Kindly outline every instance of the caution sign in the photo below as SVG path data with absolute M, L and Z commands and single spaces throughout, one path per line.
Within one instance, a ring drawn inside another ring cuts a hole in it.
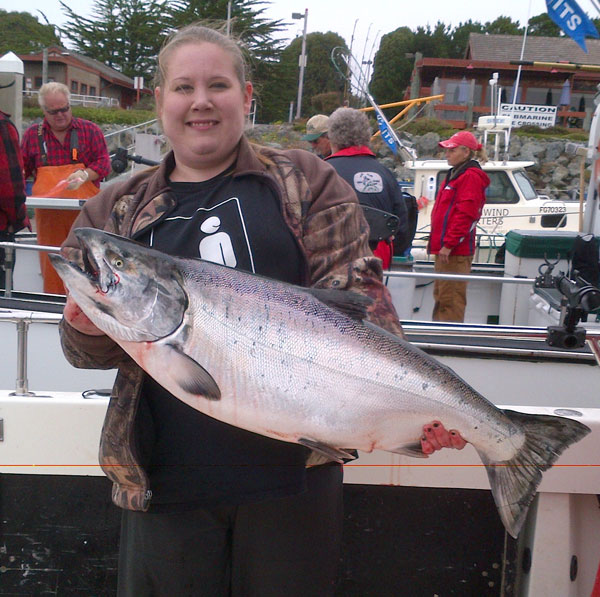
M 519 127 L 527 125 L 536 126 L 543 128 L 548 128 L 555 125 L 558 107 L 554 106 L 515 104 L 504 103 L 500 105 L 499 116 L 512 117 L 512 127 Z

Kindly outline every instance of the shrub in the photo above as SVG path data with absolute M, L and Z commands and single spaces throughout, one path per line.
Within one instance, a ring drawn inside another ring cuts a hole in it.
M 434 118 L 419 118 L 407 124 L 402 130 L 415 135 L 423 135 L 429 132 L 433 132 L 437 133 L 442 137 L 450 136 L 457 131 L 446 121 Z
M 154 111 L 148 110 L 126 110 L 118 108 L 99 108 L 83 107 L 74 105 L 72 110 L 75 117 L 86 119 L 100 125 L 112 124 L 128 126 L 137 124 L 155 119 L 156 115 Z M 23 118 L 30 120 L 38 118 L 43 118 L 43 113 L 40 107 L 28 106 L 23 105 Z

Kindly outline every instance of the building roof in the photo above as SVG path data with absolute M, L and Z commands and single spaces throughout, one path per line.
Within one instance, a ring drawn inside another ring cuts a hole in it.
M 69 58 L 86 66 L 94 70 L 103 78 L 112 83 L 116 83 L 124 87 L 133 88 L 134 84 L 133 79 L 125 75 L 119 71 L 95 59 L 86 56 L 71 49 L 65 48 L 58 46 L 51 46 L 47 48 L 48 50 L 48 57 L 56 59 L 58 56 L 63 61 Z M 25 61 L 29 58 L 34 58 L 41 61 L 42 52 L 32 53 L 33 54 L 20 55 L 20 58 Z
M 576 63 L 600 65 L 600 39 L 588 38 L 585 41 L 588 53 L 584 52 L 575 41 L 568 37 L 554 37 L 528 36 L 526 41 L 523 59 L 529 61 L 558 62 L 572 62 Z M 467 59 L 482 61 L 489 61 L 508 62 L 512 60 L 520 60 L 523 37 L 514 35 L 495 35 L 471 33 L 466 55 Z
M 125 75 L 119 71 L 95 59 L 86 56 L 69 49 L 64 50 L 81 62 L 93 68 L 101 73 L 106 78 L 115 82 L 119 82 L 124 85 L 133 87 L 134 82 L 133 79 Z

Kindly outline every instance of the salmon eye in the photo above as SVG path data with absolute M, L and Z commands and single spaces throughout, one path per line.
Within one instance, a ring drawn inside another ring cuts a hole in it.
M 120 258 L 115 258 L 113 262 L 114 266 L 119 269 L 123 267 L 124 263 L 124 261 Z

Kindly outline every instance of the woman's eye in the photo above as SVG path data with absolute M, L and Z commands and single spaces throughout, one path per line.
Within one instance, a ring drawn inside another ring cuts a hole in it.
M 186 93 L 190 93 L 192 89 L 193 88 L 189 85 L 178 85 L 175 89 L 175 91 L 180 92 Z

